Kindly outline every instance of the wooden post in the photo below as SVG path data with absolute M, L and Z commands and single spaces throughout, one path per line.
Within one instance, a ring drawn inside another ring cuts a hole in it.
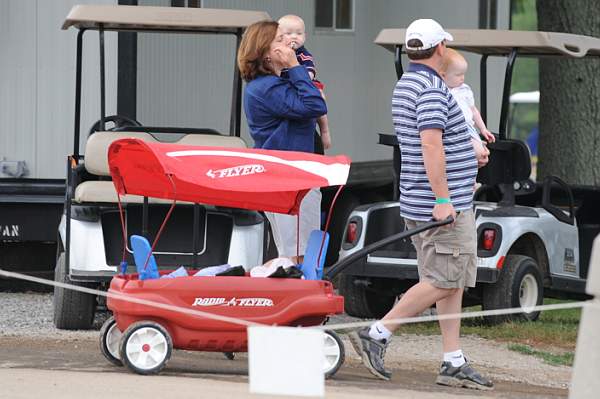
M 598 366 L 600 363 L 600 339 L 598 339 L 598 331 L 600 331 L 600 234 L 594 241 L 591 254 L 586 292 L 594 297 L 589 306 L 584 307 L 580 323 L 577 344 L 572 381 L 569 398 L 572 399 L 581 399 L 598 397 L 600 390 L 600 378 L 598 378 Z

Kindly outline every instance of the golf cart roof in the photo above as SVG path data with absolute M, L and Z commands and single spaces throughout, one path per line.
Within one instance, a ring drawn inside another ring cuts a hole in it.
M 449 29 L 448 32 L 453 35 L 454 40 L 447 43 L 449 47 L 479 54 L 505 56 L 509 55 L 514 48 L 518 49 L 518 55 L 543 56 L 554 55 L 576 57 L 592 56 L 600 57 L 600 39 L 594 37 L 565 33 L 530 31 L 459 29 Z M 393 52 L 396 46 L 404 45 L 406 29 L 383 29 L 378 35 L 374 42 Z
M 255 22 L 271 19 L 267 12 L 200 8 L 105 5 L 76 5 L 71 10 L 62 26 L 63 31 L 73 26 L 79 29 L 100 29 L 109 30 L 158 31 L 223 32 L 235 33 L 239 29 L 243 29 Z
M 535 104 L 539 103 L 540 96 L 540 92 L 538 91 L 532 91 L 530 92 L 518 92 L 511 95 L 509 99 L 510 103 L 535 103 Z

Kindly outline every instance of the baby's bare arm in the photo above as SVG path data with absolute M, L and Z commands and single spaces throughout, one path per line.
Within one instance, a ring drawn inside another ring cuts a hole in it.
M 473 106 L 472 105 L 471 110 L 473 114 L 473 120 L 475 125 L 479 131 L 484 137 L 488 142 L 495 142 L 495 137 L 487 128 L 477 108 L 478 107 Z

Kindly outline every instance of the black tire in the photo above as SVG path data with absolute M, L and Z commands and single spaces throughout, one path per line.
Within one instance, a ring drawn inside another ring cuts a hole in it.
M 151 321 L 140 321 L 129 326 L 123 334 L 120 343 L 120 354 L 121 360 L 126 367 L 137 374 L 147 375 L 158 374 L 167 364 L 172 354 L 173 348 L 172 338 L 166 329 L 158 323 Z M 146 367 L 141 365 L 140 357 L 137 357 L 134 349 L 135 341 L 141 340 L 144 344 L 144 331 L 149 332 L 151 337 L 162 336 L 164 340 L 153 348 L 149 346 L 148 350 L 144 349 L 145 344 L 141 346 L 142 351 L 136 353 L 147 352 L 155 349 L 158 353 L 158 360 L 152 356 L 151 363 Z
M 327 339 L 326 343 L 333 343 L 336 348 L 339 349 L 339 354 L 334 364 L 330 367 L 324 370 L 325 378 L 328 379 L 334 376 L 343 364 L 345 360 L 345 348 L 343 343 L 338 334 L 333 331 L 329 330 L 325 330 L 324 333 L 328 336 L 326 337 L 332 339 Z M 326 345 L 325 349 L 327 357 L 327 351 L 328 347 Z
M 92 329 L 96 305 L 96 296 L 78 291 L 54 286 L 54 293 L 53 301 L 54 313 L 54 324 L 58 329 L 75 330 L 85 330 Z M 93 284 L 87 284 L 71 281 L 66 273 L 65 256 L 64 252 L 58 255 L 55 271 L 55 281 L 73 285 L 91 288 L 98 288 Z
M 342 240 L 344 236 L 347 220 L 353 210 L 360 205 L 360 201 L 355 195 L 342 192 L 341 196 L 339 197 L 334 206 L 330 224 L 328 231 L 330 235 L 329 245 L 326 258 L 325 265 L 333 265 L 338 259 Z
M 338 288 L 340 294 L 344 297 L 345 311 L 348 315 L 361 318 L 368 318 L 379 319 L 389 312 L 395 303 L 396 295 L 386 295 L 370 288 L 364 284 L 355 284 L 356 276 L 340 274 Z
M 115 317 L 110 317 L 103 325 L 100 331 L 100 349 L 105 358 L 111 363 L 117 366 L 124 366 L 120 358 L 120 340 L 123 334 L 117 329 Z
M 491 310 L 540 305 L 543 303 L 543 289 L 542 276 L 536 261 L 532 258 L 520 255 L 508 255 L 505 260 L 503 267 L 498 280 L 495 284 L 488 284 L 483 289 L 483 310 Z M 535 312 L 526 312 L 514 314 L 494 316 L 488 316 L 484 318 L 487 323 L 496 324 L 506 321 L 524 320 L 535 321 L 539 317 L 540 311 Z

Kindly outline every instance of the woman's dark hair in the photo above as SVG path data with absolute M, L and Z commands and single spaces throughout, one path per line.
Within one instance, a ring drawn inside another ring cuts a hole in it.
M 419 60 L 428 59 L 432 57 L 435 52 L 435 50 L 439 44 L 429 49 L 423 50 L 412 50 L 406 49 L 406 53 L 409 59 L 414 60 Z M 411 39 L 406 43 L 407 47 L 418 48 L 423 46 L 422 40 L 417 39 Z
M 273 21 L 260 21 L 249 26 L 244 33 L 238 52 L 237 61 L 242 78 L 247 81 L 253 80 L 258 75 L 265 75 L 273 72 L 265 62 L 265 54 L 269 51 L 271 43 L 275 40 L 278 27 L 278 23 Z

